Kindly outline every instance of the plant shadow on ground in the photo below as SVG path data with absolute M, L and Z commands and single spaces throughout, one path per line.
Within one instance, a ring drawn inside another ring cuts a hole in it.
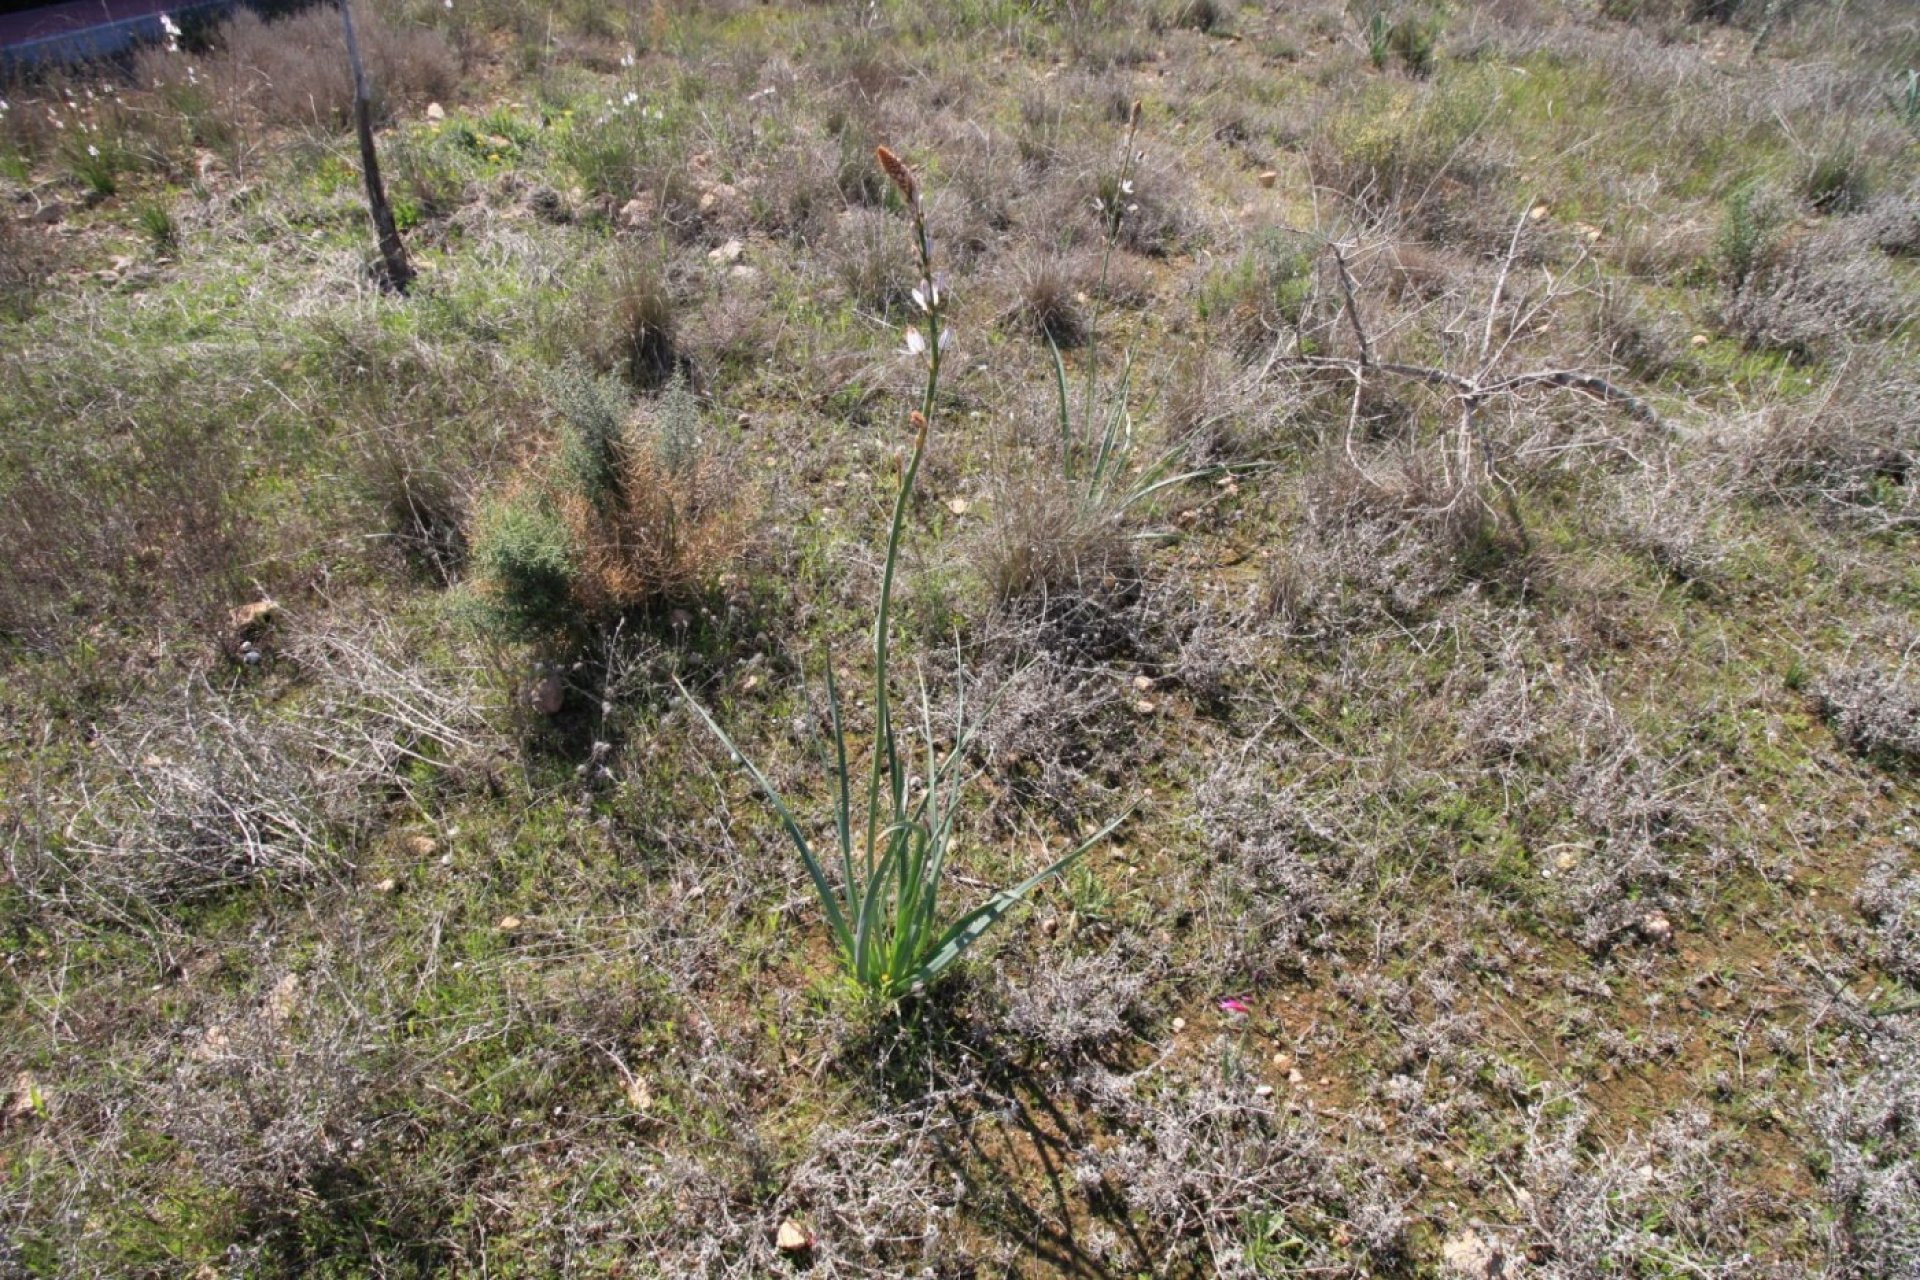
M 962 978 L 880 1013 L 844 1044 L 837 1065 L 851 1083 L 894 1105 L 937 1097 L 947 1124 L 932 1129 L 936 1165 L 953 1179 L 975 1219 L 973 1229 L 1022 1242 L 1035 1258 L 1060 1274 L 1107 1280 L 1154 1270 L 1153 1253 L 1122 1202 L 1097 1183 L 1083 1187 L 1073 1168 L 1074 1154 L 1091 1140 L 1091 1121 L 1072 1106 L 1057 1077 L 1034 1059 L 1034 1052 L 968 1009 L 980 994 Z M 1125 1261 L 1105 1261 L 1089 1250 L 1084 1237 L 1092 1227 L 1106 1227 L 1124 1243 Z M 1110 1050 L 1105 1067 L 1122 1069 L 1124 1054 Z

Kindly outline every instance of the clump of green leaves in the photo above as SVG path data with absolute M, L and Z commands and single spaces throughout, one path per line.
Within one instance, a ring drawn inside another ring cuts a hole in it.
M 945 863 L 950 852 L 970 730 L 962 706 L 954 743 L 941 754 L 923 689 L 921 727 L 924 766 L 916 766 L 915 747 L 895 724 L 890 679 L 891 606 L 903 528 L 933 418 L 943 353 L 949 341 L 943 280 L 935 273 L 917 178 L 892 152 L 880 147 L 877 160 L 910 211 L 921 278 L 912 295 L 921 319 L 908 327 L 906 351 L 923 360 L 927 373 L 921 405 L 909 418 L 914 432 L 911 452 L 903 463 L 886 545 L 880 596 L 874 627 L 874 739 L 865 791 L 863 825 L 857 826 L 847 738 L 831 656 L 827 663 L 834 842 L 831 851 L 817 847 L 772 783 L 696 700 L 686 698 L 700 719 L 745 767 L 776 812 L 804 864 L 846 972 L 862 990 L 879 999 L 893 1001 L 934 984 L 982 936 L 1044 881 L 1063 872 L 1119 824 L 1117 818 L 1045 868 L 954 919 L 944 920 L 940 900 Z M 828 874 L 837 861 L 838 883 Z
M 488 589 L 483 597 L 483 624 L 524 636 L 547 635 L 566 630 L 573 623 L 572 594 L 578 573 L 577 552 L 566 523 L 542 494 L 525 490 L 497 500 L 481 513 L 473 543 L 473 559 Z
M 1781 219 L 1778 201 L 1770 190 L 1760 183 L 1748 183 L 1736 190 L 1726 201 L 1716 252 L 1722 277 L 1730 287 L 1737 288 L 1748 279 L 1772 249 Z
M 560 465 L 568 482 L 597 507 L 603 508 L 618 498 L 620 486 L 620 456 L 629 406 L 626 391 L 615 378 L 593 376 L 577 364 L 568 366 L 553 382 L 552 396 L 565 428 Z

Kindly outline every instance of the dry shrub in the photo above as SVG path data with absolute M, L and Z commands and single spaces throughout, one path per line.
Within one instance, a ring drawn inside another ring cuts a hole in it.
M 1662 931 L 1655 913 L 1696 908 L 1709 882 L 1691 845 L 1704 822 L 1704 802 L 1699 796 L 1700 780 L 1691 773 L 1687 756 L 1666 756 L 1648 747 L 1634 727 L 1597 686 L 1575 692 L 1564 712 L 1574 739 L 1574 758 L 1564 768 L 1564 790 L 1574 818 L 1591 842 L 1573 861 L 1549 869 L 1569 915 L 1575 939 L 1586 949 L 1600 954 L 1635 932 L 1655 937 Z
M 600 508 L 580 494 L 562 493 L 556 505 L 578 548 L 577 602 L 591 614 L 617 614 L 665 599 L 686 599 L 712 586 L 726 566 L 736 561 L 749 541 L 750 530 L 734 477 L 720 460 L 704 457 L 681 467 L 669 467 L 644 447 L 623 450 L 620 500 Z
M 1814 502 L 1865 521 L 1892 527 L 1912 525 L 1920 514 L 1920 378 L 1914 375 L 1907 356 L 1898 349 L 1857 349 L 1822 392 L 1803 401 L 1766 407 L 1727 424 L 1722 437 L 1740 486 L 1760 496 Z
M 1130 779 L 1139 748 L 1125 681 L 1115 673 L 1077 665 L 1074 656 L 1044 649 L 1030 660 L 1012 659 L 980 673 L 981 686 L 993 690 L 990 704 L 974 734 L 974 747 L 998 780 L 1012 808 L 995 813 L 996 819 L 1015 826 L 1024 810 L 1037 809 L 1071 828 L 1084 818 L 1113 811 Z
M 1039 232 L 1041 242 L 1058 251 L 1101 244 L 1108 229 L 1099 201 L 1111 208 L 1116 202 L 1124 210 L 1118 232 L 1117 247 L 1146 258 L 1165 257 L 1193 241 L 1196 228 L 1193 211 L 1198 205 L 1190 179 L 1179 163 L 1148 144 L 1135 167 L 1131 194 L 1119 191 L 1117 173 L 1120 157 L 1117 145 L 1107 141 L 1076 147 L 1048 170 L 1035 192 L 1021 205 L 1021 222 Z
M 1727 527 L 1726 488 L 1720 475 L 1700 460 L 1679 458 L 1670 453 L 1622 476 L 1612 485 L 1606 521 L 1619 540 L 1683 582 L 1711 582 L 1720 576 L 1737 547 Z
M 99 732 L 84 777 L 65 781 L 44 819 L 61 838 L 40 843 L 31 860 L 14 866 L 18 884 L 38 903 L 86 918 L 192 900 L 249 882 L 326 879 L 345 870 L 343 853 L 370 831 L 384 802 L 405 798 L 424 768 L 462 769 L 496 745 L 486 733 L 473 671 L 431 669 L 414 656 L 406 639 L 385 626 L 323 620 L 266 645 L 272 661 L 303 677 L 305 688 L 293 711 L 275 714 L 194 678 L 164 706 L 131 705 Z
M 1587 1139 L 1591 1113 L 1577 1102 L 1556 1121 L 1543 1103 L 1535 1109 L 1522 1156 L 1520 1180 L 1529 1197 L 1522 1202 L 1525 1254 L 1540 1265 L 1540 1276 L 1566 1278 L 1634 1274 L 1647 1259 L 1658 1256 L 1665 1267 L 1698 1275 L 1744 1275 L 1751 1256 L 1747 1249 L 1757 1205 L 1737 1171 L 1747 1158 L 1743 1140 L 1714 1126 L 1706 1112 L 1682 1112 L 1662 1120 L 1648 1135 L 1596 1150 Z
M 237 123 L 344 125 L 351 117 L 353 87 L 338 10 L 320 5 L 271 23 L 244 9 L 220 30 L 220 50 L 204 58 L 142 65 L 169 73 L 168 85 L 185 81 L 191 65 L 196 80 L 206 84 L 214 102 L 247 118 Z M 379 117 L 385 117 L 397 104 L 449 98 L 459 85 L 459 59 L 441 35 L 431 28 L 390 26 L 370 9 L 356 13 L 356 31 Z
M 1826 1156 L 1825 1194 L 1836 1215 L 1830 1242 L 1831 1274 L 1846 1280 L 1877 1280 L 1920 1273 L 1920 1044 L 1910 1026 L 1903 1030 L 1895 1018 L 1872 1030 L 1867 1072 L 1853 1082 L 1835 1080 L 1824 1086 L 1811 1114 Z
M 23 888 L 37 899 L 85 917 L 114 917 L 129 903 L 139 910 L 200 898 L 252 880 L 308 879 L 334 867 L 333 842 L 366 811 L 356 782 L 324 773 L 297 727 L 234 708 L 202 685 L 187 689 L 175 714 L 138 718 L 102 736 L 97 759 L 104 772 L 68 825 L 64 841 L 47 845 L 22 877 Z
M 1049 1053 L 1068 1059 L 1096 1053 L 1122 1039 L 1143 1014 L 1142 1002 L 1151 977 L 1117 946 L 1105 952 L 1073 956 L 1058 964 L 1044 967 L 1028 981 L 1010 988 L 1005 1019 L 1010 1029 L 1039 1043 Z
M 1356 856 L 1318 835 L 1318 825 L 1303 806 L 1299 789 L 1279 786 L 1267 761 L 1232 757 L 1217 767 L 1195 792 L 1195 822 L 1204 845 L 1214 856 L 1207 895 L 1209 914 L 1214 917 L 1218 968 L 1228 983 L 1264 988 L 1286 973 L 1302 969 L 1309 954 L 1332 948 L 1338 930 L 1353 916 L 1353 885 L 1366 879 L 1355 867 Z
M 1855 751 L 1920 761 L 1920 683 L 1901 670 L 1889 670 L 1872 663 L 1858 663 L 1831 674 L 1820 682 L 1816 690 L 1824 713 L 1837 736 Z
M 1881 967 L 1911 987 L 1920 988 L 1920 869 L 1909 869 L 1909 858 L 1898 851 L 1881 856 L 1870 869 L 1856 897 L 1856 904 L 1874 929 L 1876 956 Z
M 1869 205 L 1860 219 L 1872 244 L 1882 252 L 1899 257 L 1912 257 L 1920 254 L 1920 185 L 1901 193 L 1890 193 L 1879 198 Z
M 0 320 L 24 320 L 31 313 L 42 286 L 58 267 L 60 259 L 55 241 L 42 230 L 7 213 L 0 213 Z
M 155 1118 L 160 1128 L 191 1158 L 195 1173 L 206 1185 L 234 1194 L 243 1213 L 262 1229 L 294 1215 L 328 1174 L 354 1162 L 378 1120 L 367 1104 L 377 1086 L 392 1083 L 382 1052 L 384 1038 L 361 986 L 350 992 L 315 990 L 297 973 L 277 974 L 250 1002 L 188 1033 L 158 1090 Z
M 238 482 L 238 461 L 232 444 L 197 424 L 160 417 L 128 423 L 129 433 L 104 451 L 59 446 L 46 455 L 2 459 L 16 468 L 11 476 L 0 474 L 0 538 L 9 550 L 0 560 L 0 634 L 51 647 L 76 631 L 91 628 L 144 630 L 156 623 L 205 625 L 238 599 L 245 527 L 230 497 Z
M 1335 1139 L 1312 1112 L 1257 1092 L 1257 1077 L 1236 1066 L 1240 1055 L 1224 1036 L 1219 1043 L 1198 1048 L 1195 1079 L 1176 1081 L 1154 1078 L 1154 1071 L 1109 1081 L 1099 1102 L 1125 1138 L 1109 1147 L 1082 1150 L 1073 1176 L 1090 1199 L 1123 1205 L 1132 1221 L 1144 1224 L 1154 1274 L 1206 1274 L 1248 1278 L 1267 1273 L 1249 1255 L 1245 1241 L 1264 1224 L 1283 1224 L 1289 1235 L 1287 1264 L 1321 1275 L 1351 1277 L 1398 1271 L 1405 1263 L 1411 1221 L 1406 1211 L 1407 1190 L 1395 1175 L 1393 1154 L 1352 1142 L 1353 1132 Z M 1113 1267 L 1133 1258 L 1113 1241 L 1089 1240 L 1089 1250 Z
M 1748 346 L 1778 350 L 1803 358 L 1823 355 L 1851 336 L 1889 331 L 1905 320 L 1911 312 L 1882 255 L 1871 242 L 1872 229 L 1858 219 L 1849 219 L 1767 248 L 1741 277 L 1721 316 L 1728 330 Z
M 1343 458 L 1325 458 L 1302 479 L 1298 499 L 1302 517 L 1295 534 L 1272 560 L 1265 588 L 1268 606 L 1287 631 L 1303 638 L 1340 636 L 1373 621 L 1414 618 L 1453 586 L 1460 573 L 1460 553 L 1485 532 L 1490 519 L 1478 495 L 1453 490 L 1420 455 L 1408 453 L 1364 473 Z

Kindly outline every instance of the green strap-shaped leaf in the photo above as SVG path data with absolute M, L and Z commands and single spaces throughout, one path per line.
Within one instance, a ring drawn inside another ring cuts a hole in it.
M 851 956 L 854 939 L 832 889 L 804 833 L 774 786 L 750 759 L 737 747 L 726 733 L 676 677 L 675 684 L 685 701 L 734 758 L 739 760 L 775 809 L 799 853 L 828 918 L 829 925 L 843 953 Z
M 1045 869 L 1016 885 L 1001 891 L 958 920 L 948 929 L 927 959 L 903 979 L 895 978 L 895 994 L 904 994 L 917 985 L 929 985 L 957 960 L 964 951 L 986 933 L 1040 884 L 1065 870 L 1097 843 L 1117 829 L 1132 813 L 1131 807 Z

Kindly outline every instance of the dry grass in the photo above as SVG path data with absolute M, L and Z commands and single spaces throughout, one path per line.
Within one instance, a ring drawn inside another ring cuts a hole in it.
M 244 132 L 266 125 L 341 127 L 351 118 L 353 89 L 338 12 L 318 7 L 270 22 L 245 9 L 220 29 L 218 49 L 206 56 L 143 57 L 140 68 L 155 83 L 178 92 L 189 83 L 201 87 L 227 127 Z M 375 99 L 376 117 L 384 118 L 403 105 L 451 99 L 459 85 L 460 60 L 441 34 L 430 28 L 391 25 L 371 10 L 357 15 L 356 32 Z

